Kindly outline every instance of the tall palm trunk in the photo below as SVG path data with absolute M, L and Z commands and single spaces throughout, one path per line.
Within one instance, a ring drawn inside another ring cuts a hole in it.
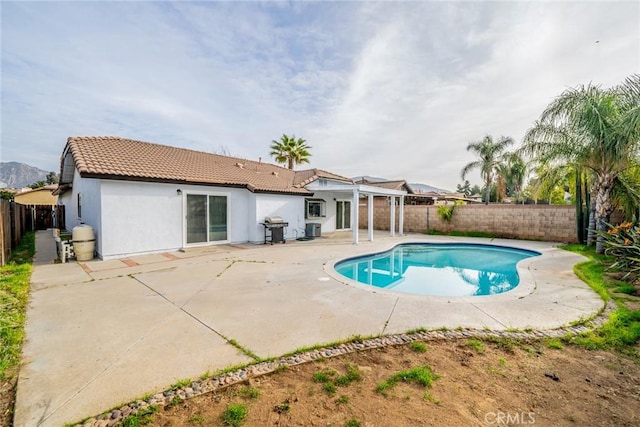
M 485 204 L 488 205 L 490 201 L 490 192 L 491 178 L 488 178 L 486 181 L 485 186 L 486 184 L 485 197 Z
M 576 170 L 575 185 L 575 212 L 576 227 L 577 239 L 579 244 L 584 244 L 585 239 L 584 232 L 584 222 L 583 217 L 584 213 L 583 204 L 582 172 L 578 169 Z
M 595 205 L 595 221 L 596 229 L 601 232 L 605 232 L 607 229 L 607 224 L 610 218 L 613 208 L 611 197 L 611 193 L 614 185 L 614 179 L 606 172 L 597 177 L 595 189 L 596 196 Z M 598 235 L 596 241 L 596 254 L 604 254 L 604 239 L 602 235 Z
M 588 225 L 587 230 L 588 230 L 587 235 L 587 246 L 594 246 L 595 235 L 594 231 L 596 227 L 595 216 L 595 200 L 592 200 L 589 207 Z

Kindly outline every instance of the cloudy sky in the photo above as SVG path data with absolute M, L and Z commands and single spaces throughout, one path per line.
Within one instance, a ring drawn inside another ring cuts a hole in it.
M 640 72 L 640 2 L 628 2 L 270 2 L 136 2 L 1 2 L 1 161 L 21 161 L 46 170 L 59 170 L 59 157 L 69 135 L 113 135 L 212 152 L 225 150 L 238 157 L 268 160 L 269 142 L 285 133 L 305 138 L 312 147 L 312 166 L 348 176 L 365 175 L 407 179 L 453 190 L 460 181 L 460 169 L 473 158 L 465 146 L 487 134 L 511 136 L 519 142 L 528 128 L 553 98 L 569 87 L 591 82 L 607 87 L 621 83 L 630 74 Z M 471 183 L 482 183 L 474 174 Z

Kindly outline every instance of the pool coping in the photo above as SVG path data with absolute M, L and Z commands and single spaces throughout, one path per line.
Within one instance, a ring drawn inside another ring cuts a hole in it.
M 461 241 L 459 242 L 428 242 L 416 240 L 410 240 L 401 242 L 395 243 L 386 249 L 366 254 L 362 254 L 345 258 L 338 258 L 330 260 L 324 265 L 324 271 L 333 279 L 343 284 L 351 286 L 374 293 L 386 294 L 392 296 L 427 298 L 435 300 L 448 301 L 453 300 L 456 302 L 479 302 L 481 299 L 488 300 L 501 296 L 514 296 L 520 298 L 534 292 L 536 288 L 536 284 L 529 273 L 531 262 L 535 258 L 544 256 L 543 250 L 539 249 L 520 248 L 514 245 L 493 244 Z M 336 265 L 346 261 L 371 256 L 381 255 L 391 251 L 400 246 L 413 245 L 421 245 L 421 244 L 449 246 L 456 245 L 464 245 L 494 247 L 532 252 L 537 254 L 521 260 L 516 265 L 516 271 L 519 277 L 519 284 L 515 287 L 507 291 L 492 295 L 455 296 L 433 295 L 426 295 L 397 291 L 368 285 L 349 278 L 343 275 L 337 271 Z

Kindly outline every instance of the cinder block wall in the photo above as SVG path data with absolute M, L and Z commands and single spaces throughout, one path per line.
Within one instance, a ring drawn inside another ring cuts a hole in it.
M 443 232 L 456 231 L 474 231 L 490 233 L 503 237 L 521 239 L 577 243 L 575 220 L 575 207 L 568 205 L 508 205 L 464 205 L 456 206 L 452 221 L 448 223 L 440 219 L 436 212 L 437 206 L 413 205 L 405 205 L 404 210 L 405 214 L 404 227 L 405 232 L 425 232 L 430 229 Z M 386 204 L 376 204 L 374 208 L 374 229 L 381 230 L 390 230 L 389 211 L 390 207 Z M 359 228 L 367 228 L 368 214 L 366 204 L 361 204 L 359 211 Z M 399 209 L 396 205 L 396 230 L 399 222 Z

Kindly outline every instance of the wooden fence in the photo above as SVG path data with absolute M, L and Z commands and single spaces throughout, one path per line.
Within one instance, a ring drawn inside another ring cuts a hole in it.
M 8 200 L 0 199 L 0 266 L 5 265 L 11 255 L 11 251 L 17 247 L 21 240 L 25 232 L 30 231 L 51 228 L 64 228 L 65 220 L 65 215 L 64 206 L 34 205 L 22 205 Z

